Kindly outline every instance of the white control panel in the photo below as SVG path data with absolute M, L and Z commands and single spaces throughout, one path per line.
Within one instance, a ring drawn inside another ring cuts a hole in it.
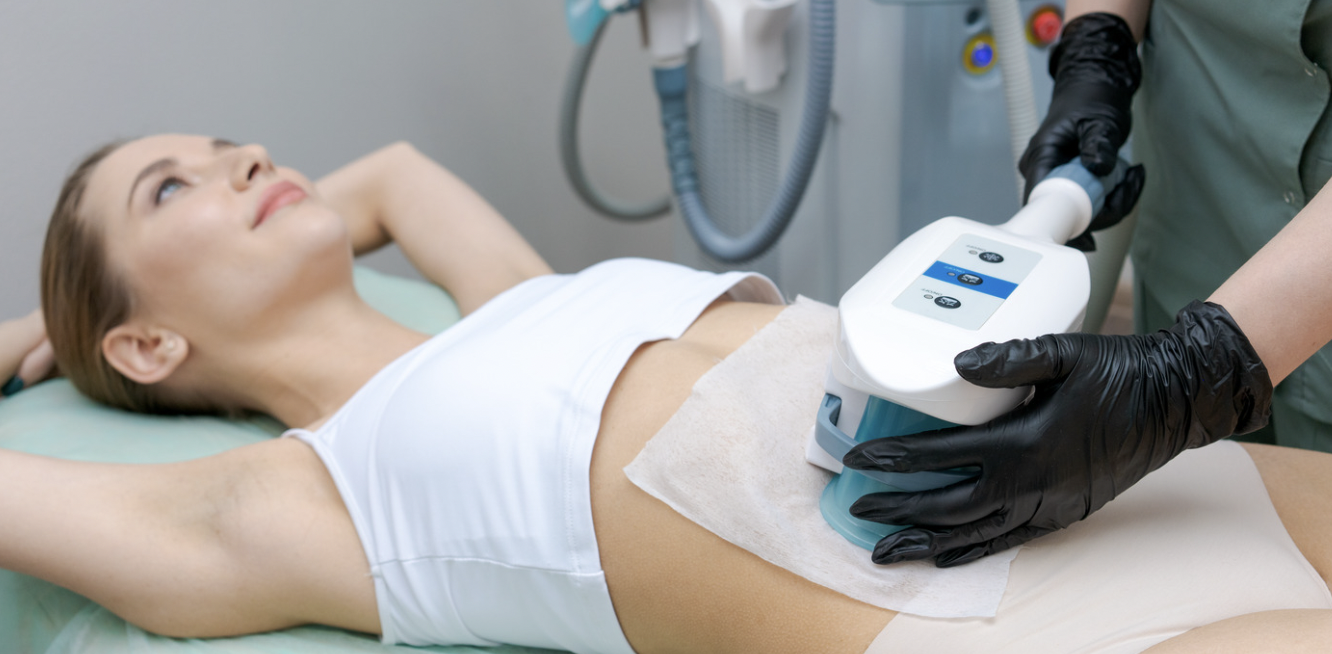
M 935 262 L 892 302 L 895 307 L 970 330 L 979 330 L 1017 288 L 1041 260 L 1039 253 L 972 234 L 963 234 L 938 256 Z
M 957 353 L 987 341 L 997 342 L 1076 330 L 1081 323 L 1090 287 L 1086 256 L 1070 247 L 1044 242 L 959 217 L 942 218 L 907 238 L 848 291 L 839 304 L 840 336 L 830 371 L 845 386 L 956 424 L 979 424 L 1009 410 L 1024 399 L 1030 389 L 985 389 L 961 379 L 953 363 Z

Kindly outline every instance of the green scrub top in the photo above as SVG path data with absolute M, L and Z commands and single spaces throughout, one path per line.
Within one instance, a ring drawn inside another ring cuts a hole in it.
M 1332 0 L 1154 0 L 1143 46 L 1143 81 L 1134 110 L 1133 152 L 1148 171 L 1132 251 L 1136 280 L 1135 313 L 1139 332 L 1169 327 L 1175 313 L 1193 299 L 1205 299 L 1295 216 L 1332 176 L 1332 114 L 1329 110 L 1330 85 L 1328 71 L 1332 69 Z M 1273 428 L 1263 439 L 1290 446 L 1332 451 L 1332 347 L 1322 349 L 1278 386 L 1274 402 Z

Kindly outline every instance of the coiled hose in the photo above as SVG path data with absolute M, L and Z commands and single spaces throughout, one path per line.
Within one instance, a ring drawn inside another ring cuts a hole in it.
M 834 63 L 835 12 L 834 0 L 811 0 L 809 15 L 810 32 L 808 78 L 802 117 L 790 167 L 768 210 L 761 221 L 741 236 L 731 236 L 720 229 L 708 213 L 699 193 L 697 175 L 690 139 L 686 98 L 688 79 L 686 66 L 654 69 L 654 83 L 661 105 L 663 130 L 673 188 L 686 224 L 703 251 L 713 258 L 729 263 L 744 262 L 760 256 L 776 242 L 788 225 L 805 192 L 819 153 L 829 113 Z
M 593 186 L 587 177 L 581 159 L 578 140 L 582 95 L 591 64 L 609 20 L 601 22 L 587 43 L 577 48 L 565 85 L 560 112 L 559 147 L 564 171 L 569 182 L 577 194 L 589 207 L 611 218 L 627 221 L 640 221 L 666 214 L 672 208 L 669 194 L 647 204 L 633 205 L 604 196 Z

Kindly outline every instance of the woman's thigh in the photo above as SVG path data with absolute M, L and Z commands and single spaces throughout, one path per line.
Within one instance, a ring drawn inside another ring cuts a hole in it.
M 1332 494 L 1332 454 L 1247 443 L 1243 445 L 1256 464 L 1274 506 L 1284 525 L 1297 546 L 1326 583 L 1332 579 L 1332 513 L 1326 510 Z
M 1251 443 L 1244 443 L 1263 480 L 1276 511 L 1297 546 L 1326 582 L 1332 577 L 1332 519 L 1326 510 L 1328 498 L 1332 496 L 1332 455 L 1322 453 Z M 1153 654 L 1179 654 L 1197 652 L 1236 651 L 1326 652 L 1332 640 L 1332 611 L 1317 609 L 1267 611 L 1243 615 L 1199 627 L 1162 643 L 1147 651 Z
M 1148 654 L 1182 654 L 1224 652 L 1278 652 L 1294 654 L 1327 652 L 1332 639 L 1332 610 L 1318 609 L 1296 609 L 1261 612 L 1239 616 L 1194 629 L 1147 650 Z

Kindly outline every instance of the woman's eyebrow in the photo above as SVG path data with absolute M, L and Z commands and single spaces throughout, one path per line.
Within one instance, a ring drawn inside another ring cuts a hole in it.
M 131 187 L 127 204 L 127 209 L 131 204 L 137 187 L 142 180 L 147 177 L 162 169 L 176 165 L 176 160 L 172 158 L 164 158 L 156 161 L 144 168 L 135 179 Z
M 176 160 L 172 158 L 164 158 L 154 162 L 142 170 L 138 175 L 131 186 L 129 197 L 127 203 L 127 207 L 132 204 L 132 200 L 135 190 L 140 182 L 145 178 L 164 168 L 172 166 L 176 164 Z M 212 149 L 216 151 L 238 147 L 236 143 L 227 139 L 219 138 L 214 138 L 211 143 Z

